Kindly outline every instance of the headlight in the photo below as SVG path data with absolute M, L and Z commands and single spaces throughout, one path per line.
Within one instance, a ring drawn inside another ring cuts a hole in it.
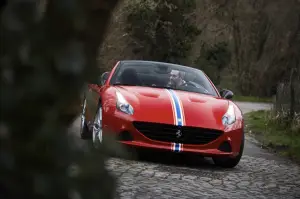
M 133 107 L 128 103 L 121 93 L 117 91 L 116 94 L 117 99 L 117 103 L 116 106 L 118 110 L 123 112 L 124 113 L 131 115 L 134 113 Z
M 227 111 L 222 118 L 222 122 L 224 126 L 230 125 L 234 123 L 236 120 L 235 112 L 234 110 L 234 106 L 231 104 L 230 103 Z

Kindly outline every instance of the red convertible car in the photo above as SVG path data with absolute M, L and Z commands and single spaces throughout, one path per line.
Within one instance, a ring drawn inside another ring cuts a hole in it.
M 224 89 L 219 92 L 211 81 L 203 71 L 190 67 L 168 63 L 134 60 L 126 60 L 118 62 L 110 72 L 103 73 L 98 85 L 90 84 L 87 92 L 85 92 L 81 116 L 81 139 L 92 139 L 95 145 L 100 144 L 107 133 L 113 133 L 121 143 L 132 147 L 139 147 L 177 152 L 192 153 L 208 157 L 212 157 L 215 164 L 227 168 L 235 167 L 239 162 L 242 156 L 244 147 L 244 121 L 241 111 L 236 104 L 231 101 L 233 95 L 231 91 Z

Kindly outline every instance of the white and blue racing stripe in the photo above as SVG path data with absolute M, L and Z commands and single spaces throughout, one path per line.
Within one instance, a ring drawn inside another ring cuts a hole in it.
M 177 95 L 175 91 L 170 89 L 166 89 L 167 92 L 170 98 L 172 106 L 173 113 L 174 119 L 174 124 L 177 126 L 184 126 L 185 124 L 185 120 L 183 108 L 182 103 L 180 99 Z M 183 145 L 179 143 L 172 143 L 171 146 L 171 150 L 177 152 L 181 152 L 183 149 Z
M 179 98 L 176 94 L 175 91 L 171 90 L 169 90 L 171 95 L 172 95 L 173 100 L 174 98 L 175 108 L 175 112 L 177 119 L 177 124 L 175 125 L 179 126 L 183 126 L 184 119 L 183 116 L 183 108 L 181 102 Z
M 177 95 L 174 90 L 168 89 L 166 89 L 170 97 L 172 104 L 174 113 L 173 114 L 175 118 L 174 117 L 175 125 L 180 126 L 184 126 L 185 123 L 184 118 L 184 114 L 182 104 L 179 97 Z
M 182 144 L 178 143 L 172 143 L 172 151 L 177 152 L 181 152 L 183 148 L 182 149 Z

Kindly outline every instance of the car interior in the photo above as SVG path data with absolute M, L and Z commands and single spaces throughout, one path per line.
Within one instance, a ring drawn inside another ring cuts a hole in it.
M 164 87 L 168 84 L 171 70 L 171 67 L 159 66 L 140 67 L 132 65 L 134 66 L 127 66 L 122 69 L 124 71 L 119 71 L 119 76 L 117 76 L 116 81 L 117 84 L 128 85 L 140 86 L 159 87 Z M 202 93 L 209 94 L 209 91 L 206 90 L 207 87 L 201 78 L 197 77 L 195 74 L 191 73 L 185 73 L 184 80 L 190 84 L 184 88 L 184 90 L 192 92 Z M 157 67 L 154 69 L 149 67 Z
M 169 80 L 169 74 L 158 74 L 160 75 L 155 74 L 151 74 L 151 72 L 154 70 L 147 70 L 149 71 L 143 70 L 139 71 L 138 72 L 136 68 L 126 68 L 120 75 L 117 79 L 117 82 L 122 84 L 131 85 L 137 85 L 150 86 L 154 85 L 158 86 L 162 86 L 166 85 Z

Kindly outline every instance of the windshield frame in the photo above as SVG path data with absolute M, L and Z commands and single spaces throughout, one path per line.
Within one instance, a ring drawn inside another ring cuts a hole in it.
M 159 64 L 160 65 L 172 66 L 176 68 L 183 68 L 187 70 L 195 71 L 195 73 L 199 73 L 201 77 L 205 79 L 208 83 L 208 85 L 212 88 L 210 88 L 213 93 L 210 92 L 209 94 L 196 92 L 185 90 L 178 89 L 174 89 L 172 90 L 177 90 L 194 93 L 207 95 L 210 96 L 216 97 L 220 97 L 220 95 L 216 87 L 210 79 L 202 70 L 195 68 L 187 66 L 176 64 L 161 62 L 154 61 L 134 60 L 124 60 L 119 62 L 109 80 L 108 85 L 113 86 L 114 86 L 114 83 L 112 82 L 116 81 L 116 79 L 120 70 L 124 64 L 129 64 L 131 63 L 135 65 L 138 64 L 138 63 L 151 65 L 151 64 L 155 65 Z M 164 88 L 162 87 L 146 86 L 140 85 L 140 87 L 159 88 Z

